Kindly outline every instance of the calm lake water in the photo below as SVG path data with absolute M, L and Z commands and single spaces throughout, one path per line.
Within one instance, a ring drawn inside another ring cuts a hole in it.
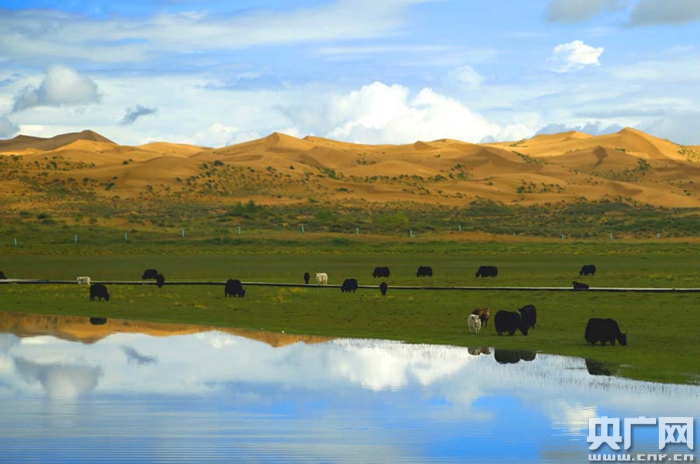
M 327 339 L 255 332 L 223 332 L 202 328 L 129 322 L 31 316 L 0 313 L 0 463 L 60 462 L 423 462 L 588 462 L 588 418 L 600 416 L 625 417 L 700 416 L 700 387 L 653 384 L 588 373 L 601 370 L 583 359 L 442 346 L 409 345 L 391 341 Z M 658 452 L 656 426 L 635 428 L 634 451 Z M 686 445 L 671 445 L 665 450 L 691 454 Z

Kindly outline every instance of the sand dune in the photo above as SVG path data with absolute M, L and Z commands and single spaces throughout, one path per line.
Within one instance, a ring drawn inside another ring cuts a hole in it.
M 212 150 L 209 148 L 205 148 L 193 145 L 183 144 L 179 144 L 164 142 L 153 142 L 138 146 L 136 148 L 161 154 L 185 156 L 190 156 L 205 151 Z
M 91 323 L 91 318 L 74 316 L 52 316 L 9 312 L 1 311 L 0 316 L 0 331 L 13 334 L 20 337 L 31 337 L 47 335 L 70 341 L 77 341 L 88 344 L 96 342 L 110 335 L 118 333 L 135 333 L 158 337 L 164 337 L 218 331 L 260 341 L 274 347 L 279 347 L 301 342 L 309 344 L 326 342 L 333 339 L 326 337 L 288 334 L 241 329 L 183 324 L 176 324 L 141 321 L 131 321 L 116 319 L 108 319 L 97 325 Z
M 118 145 L 91 131 L 62 135 L 49 139 L 21 136 L 0 143 L 2 153 L 22 153 L 19 158 L 6 158 L 21 175 L 0 177 L 0 191 L 18 195 L 36 188 L 36 183 L 50 185 L 61 179 L 90 179 L 96 195 L 132 197 L 145 193 L 166 198 L 169 194 L 191 195 L 224 203 L 249 198 L 267 204 L 303 202 L 311 196 L 329 201 L 365 201 L 370 202 L 409 201 L 460 206 L 479 197 L 508 203 L 533 204 L 581 199 L 623 198 L 660 206 L 700 206 L 700 147 L 684 147 L 629 128 L 599 137 L 577 132 L 543 135 L 520 141 L 483 144 L 473 144 L 451 139 L 442 139 L 399 145 L 371 145 L 350 143 L 313 136 L 298 138 L 280 133 L 243 143 L 215 149 L 163 142 L 156 142 L 134 147 Z
M 112 141 L 90 130 L 85 130 L 78 133 L 61 134 L 51 138 L 43 138 L 20 135 L 12 139 L 6 140 L 0 140 L 0 152 L 11 151 L 15 151 L 30 148 L 36 150 L 40 150 L 47 151 L 56 149 L 80 140 L 99 142 L 114 144 Z

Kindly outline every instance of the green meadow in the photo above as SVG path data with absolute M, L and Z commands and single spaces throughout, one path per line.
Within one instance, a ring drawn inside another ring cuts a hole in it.
M 224 298 L 223 286 L 109 286 L 111 302 L 90 302 L 86 285 L 0 285 L 0 310 L 45 314 L 91 316 L 248 328 L 327 336 L 393 339 L 413 343 L 429 343 L 468 346 L 493 346 L 583 357 L 606 363 L 624 377 L 662 382 L 697 383 L 700 379 L 700 345 L 696 342 L 700 325 L 700 294 L 658 294 L 579 292 L 531 292 L 392 290 L 391 285 L 534 286 L 570 286 L 573 279 L 597 287 L 700 287 L 700 264 L 695 243 L 639 242 L 492 242 L 397 240 L 382 238 L 353 238 L 308 234 L 299 237 L 273 236 L 226 241 L 210 240 L 104 246 L 70 245 L 19 247 L 4 246 L 0 254 L 0 269 L 10 278 L 69 280 L 84 274 L 95 280 L 139 280 L 145 268 L 157 268 L 169 280 L 223 281 L 233 277 L 245 282 L 302 282 L 303 273 L 327 272 L 330 284 L 340 284 L 346 278 L 357 278 L 361 285 L 377 285 L 384 279 L 391 287 L 384 298 L 377 289 L 360 289 L 354 294 L 344 294 L 335 288 L 290 288 L 247 286 L 246 298 Z M 492 322 L 478 335 L 468 333 L 467 317 L 475 307 L 488 306 L 495 310 L 514 310 L 527 304 L 537 305 L 538 323 L 528 336 L 497 336 Z M 589 346 L 582 337 L 589 317 L 614 317 L 628 336 L 629 346 Z M 474 275 L 480 264 L 499 266 L 499 276 L 494 279 L 477 279 Z M 419 279 L 414 275 L 419 264 L 433 266 L 435 277 Z M 599 270 L 595 277 L 578 277 L 582 264 L 595 264 Z M 374 266 L 390 266 L 391 278 L 372 279 Z

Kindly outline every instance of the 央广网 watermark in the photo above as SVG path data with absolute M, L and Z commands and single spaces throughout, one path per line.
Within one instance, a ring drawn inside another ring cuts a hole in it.
M 656 425 L 658 429 L 658 445 L 659 451 L 663 451 L 668 444 L 685 445 L 690 451 L 694 451 L 694 419 L 690 417 L 666 417 L 652 418 L 642 417 L 620 419 L 605 416 L 596 418 L 589 418 L 589 433 L 587 438 L 590 450 L 596 451 L 604 444 L 616 451 L 621 451 L 621 444 L 628 451 L 632 445 L 632 429 L 636 426 L 649 426 Z M 589 454 L 589 461 L 622 462 L 695 462 L 695 454 L 675 453 L 671 454 L 657 453 L 651 453 L 635 454 L 623 453 L 621 454 Z M 621 421 L 624 426 L 621 430 Z

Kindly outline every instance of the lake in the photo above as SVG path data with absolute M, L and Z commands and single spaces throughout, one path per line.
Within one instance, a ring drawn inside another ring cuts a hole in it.
M 700 417 L 700 387 L 631 381 L 609 375 L 610 368 L 583 359 L 494 349 L 405 344 L 393 341 L 328 338 L 242 330 L 70 317 L 37 316 L 0 311 L 0 463 L 58 462 L 73 463 L 112 462 L 532 462 L 589 462 L 589 418 Z M 633 452 L 659 453 L 657 425 L 635 426 Z M 694 456 L 686 443 L 669 444 L 664 451 Z

